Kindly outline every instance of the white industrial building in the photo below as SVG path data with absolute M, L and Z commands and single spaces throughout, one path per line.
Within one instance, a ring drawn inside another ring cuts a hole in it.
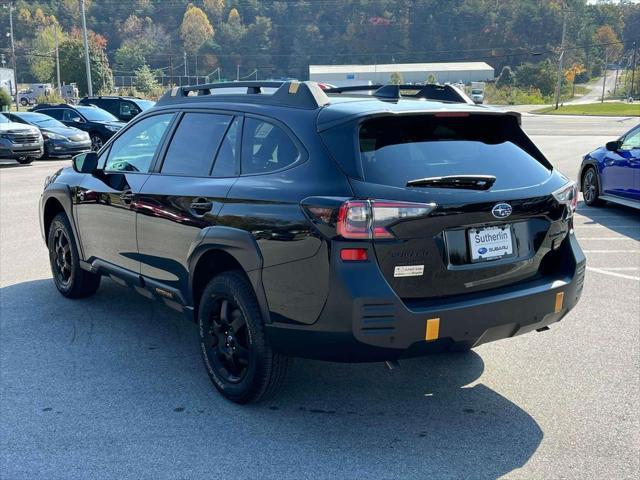
M 340 86 L 346 86 L 352 84 L 383 83 L 389 83 L 392 74 L 397 73 L 401 75 L 403 82 L 408 83 L 425 83 L 430 75 L 433 75 L 438 83 L 455 83 L 462 82 L 468 84 L 474 81 L 493 81 L 495 74 L 494 68 L 484 62 L 451 62 L 447 63 L 421 63 L 399 64 L 341 65 L 309 65 L 309 79 L 313 81 L 328 83 Z
M 6 68 L 2 67 L 0 70 L 0 88 L 4 89 L 11 95 L 15 95 L 14 74 L 13 69 Z

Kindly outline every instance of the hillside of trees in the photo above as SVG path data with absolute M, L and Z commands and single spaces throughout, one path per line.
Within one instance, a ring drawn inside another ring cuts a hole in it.
M 194 0 L 86 0 L 94 85 L 94 90 L 107 91 L 112 89 L 113 76 L 134 78 L 145 65 L 152 71 L 149 82 L 163 81 L 185 73 L 185 57 L 187 74 L 211 79 L 308 77 L 308 64 L 383 63 L 456 61 L 486 61 L 499 73 L 509 66 L 504 82 L 528 83 L 546 94 L 553 88 L 554 65 L 557 61 L 562 33 L 563 15 L 567 15 L 565 82 L 583 81 L 600 74 L 605 61 L 627 65 L 631 60 L 634 40 L 640 46 L 640 4 L 628 2 L 587 4 L 586 0 Z M 82 92 L 86 89 L 82 49 L 80 0 L 16 0 L 13 13 L 19 83 L 55 81 L 54 49 L 57 30 L 63 82 L 77 81 Z M 9 29 L 9 8 L 1 8 L 0 21 L 7 33 Z M 1 48 L 8 63 L 11 56 L 7 38 Z

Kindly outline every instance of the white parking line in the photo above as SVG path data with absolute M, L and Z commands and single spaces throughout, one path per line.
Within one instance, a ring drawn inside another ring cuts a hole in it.
M 632 229 L 636 229 L 640 230 L 640 224 L 634 225 L 600 225 L 602 224 L 594 225 L 586 225 L 582 224 L 575 225 L 574 223 L 574 228 L 607 228 L 611 229 L 615 228 Z
M 618 273 L 602 269 L 591 267 L 587 267 L 587 270 L 606 275 L 612 276 L 614 277 L 640 281 L 640 276 L 635 276 Z
M 640 249 L 636 250 L 583 250 L 583 253 L 640 253 Z
M 582 241 L 636 241 L 636 242 L 640 241 L 640 239 L 629 238 L 625 237 L 577 237 Z

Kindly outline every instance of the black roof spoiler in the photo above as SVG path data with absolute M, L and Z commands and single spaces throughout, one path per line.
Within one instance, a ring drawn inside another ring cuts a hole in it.
M 167 105 L 176 102 L 184 102 L 187 98 L 194 101 L 201 101 L 205 99 L 211 101 L 235 101 L 287 106 L 296 108 L 311 109 L 316 109 L 330 103 L 329 99 L 316 82 L 282 81 L 238 81 L 174 87 L 166 92 L 157 102 L 157 106 Z M 246 93 L 224 93 L 225 89 L 235 89 L 237 88 L 246 88 Z M 264 93 L 265 88 L 276 89 L 274 93 Z
M 375 85 L 360 85 L 330 88 L 324 91 L 328 94 L 336 94 L 373 91 L 372 96 L 382 100 L 397 100 L 401 98 L 405 98 L 426 99 L 443 102 L 474 104 L 472 100 L 468 98 L 462 90 L 450 85 L 429 84 L 423 85 L 414 85 L 410 84 L 392 85 L 373 84 Z M 406 93 L 408 92 L 417 92 L 415 93 Z

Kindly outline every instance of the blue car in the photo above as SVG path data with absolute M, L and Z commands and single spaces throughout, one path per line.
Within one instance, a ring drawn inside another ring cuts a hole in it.
M 616 141 L 612 141 L 588 154 L 583 159 L 578 180 L 580 190 L 583 194 L 584 202 L 587 206 L 597 206 L 607 201 L 640 209 L 640 124 L 632 129 Z

